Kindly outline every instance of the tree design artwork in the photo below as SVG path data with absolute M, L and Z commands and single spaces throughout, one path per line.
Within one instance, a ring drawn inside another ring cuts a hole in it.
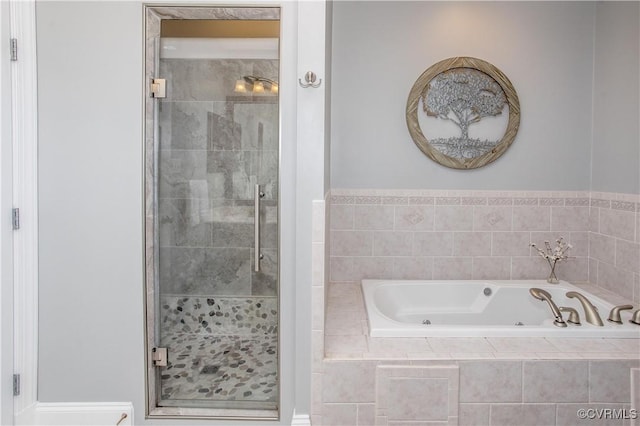
M 469 127 L 486 117 L 501 115 L 507 101 L 505 93 L 499 84 L 490 76 L 480 71 L 470 68 L 455 68 L 443 72 L 435 76 L 425 88 L 421 95 L 424 112 L 429 116 L 452 122 L 460 129 L 461 133 L 459 137 L 440 138 L 431 141 L 432 145 L 443 154 L 457 158 L 472 158 L 477 157 L 491 150 L 499 141 L 482 140 L 469 138 Z

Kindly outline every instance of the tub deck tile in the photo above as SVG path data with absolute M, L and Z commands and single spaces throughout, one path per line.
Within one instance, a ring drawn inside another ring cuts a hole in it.
M 446 352 L 409 352 L 407 354 L 407 358 L 413 361 L 421 361 L 442 360 L 451 360 L 452 358 L 450 353 Z
M 325 351 L 328 352 L 348 354 L 358 353 L 362 354 L 368 351 L 366 336 L 362 335 L 358 336 L 351 336 L 337 335 L 329 336 L 325 336 Z
M 357 359 L 379 359 L 388 362 L 393 359 L 422 361 L 445 360 L 499 359 L 504 360 L 602 359 L 640 359 L 640 339 L 606 338 L 571 338 L 467 337 L 389 338 L 373 338 L 368 335 L 369 331 L 360 285 L 356 283 L 349 283 L 331 286 L 328 299 L 325 339 L 325 358 L 350 360 Z
M 494 348 L 496 352 L 557 352 L 559 349 L 554 346 L 544 338 L 538 337 L 529 338 L 511 337 L 490 337 L 486 339 L 490 345 Z
M 559 350 L 566 352 L 616 352 L 616 346 L 608 341 L 612 339 L 598 338 L 591 339 L 589 338 L 546 338 L 546 340 Z
M 495 350 L 487 341 L 485 338 L 479 337 L 443 338 L 439 337 L 430 337 L 426 339 L 434 352 L 463 353 L 479 353 L 494 352 Z

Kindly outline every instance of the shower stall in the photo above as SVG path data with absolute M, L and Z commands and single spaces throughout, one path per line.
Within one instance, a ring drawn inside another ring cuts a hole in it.
M 276 7 L 189 7 L 145 6 L 145 77 L 147 84 L 145 115 L 145 200 L 147 363 L 147 416 L 163 416 L 273 418 L 279 417 L 279 122 L 279 54 L 280 10 Z

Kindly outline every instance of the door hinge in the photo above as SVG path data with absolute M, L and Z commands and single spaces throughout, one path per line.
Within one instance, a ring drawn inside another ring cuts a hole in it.
M 20 229 L 20 215 L 19 208 L 13 208 L 12 211 L 12 226 L 13 230 L 17 230 Z
M 17 39 L 15 38 L 11 38 L 10 41 L 10 60 L 12 61 L 16 61 L 18 60 L 17 55 Z
M 166 79 L 156 78 L 151 80 L 151 85 L 150 96 L 153 98 L 166 98 Z
M 152 360 L 154 364 L 154 366 L 158 367 L 162 367 L 167 366 L 168 358 L 168 352 L 167 348 L 153 348 L 152 351 Z
M 20 375 L 18 374 L 14 374 L 13 377 L 13 395 L 15 396 L 19 396 L 20 394 Z

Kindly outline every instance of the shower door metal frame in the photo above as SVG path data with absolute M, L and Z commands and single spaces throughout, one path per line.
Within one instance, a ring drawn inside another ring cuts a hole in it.
M 143 4 L 143 57 L 145 61 L 143 90 L 144 102 L 143 150 L 144 186 L 144 249 L 145 267 L 144 272 L 145 294 L 144 300 L 145 324 L 145 418 L 172 419 L 224 419 L 247 420 L 280 420 L 282 391 L 281 368 L 282 337 L 280 331 L 281 306 L 280 281 L 280 261 L 281 257 L 280 224 L 281 207 L 280 196 L 282 187 L 280 161 L 278 163 L 277 238 L 277 320 L 278 328 L 276 361 L 277 365 L 277 387 L 278 393 L 277 410 L 222 409 L 215 408 L 163 407 L 157 405 L 160 388 L 160 373 L 152 358 L 152 350 L 156 345 L 159 334 L 157 319 L 159 300 L 158 259 L 159 261 L 157 180 L 158 160 L 157 116 L 158 100 L 153 97 L 152 80 L 163 76 L 156 75 L 159 62 L 159 50 L 156 42 L 160 36 L 160 22 L 164 19 L 228 19 L 261 20 L 268 19 L 281 20 L 281 6 L 277 5 L 253 6 L 247 5 L 222 6 L 197 4 L 193 5 L 183 4 Z M 278 95 L 278 123 L 280 128 L 282 105 Z M 279 47 L 279 74 L 282 68 L 281 52 Z M 282 27 L 278 38 L 282 38 Z M 282 148 L 279 142 L 279 153 Z M 282 129 L 277 131 L 281 135 Z

